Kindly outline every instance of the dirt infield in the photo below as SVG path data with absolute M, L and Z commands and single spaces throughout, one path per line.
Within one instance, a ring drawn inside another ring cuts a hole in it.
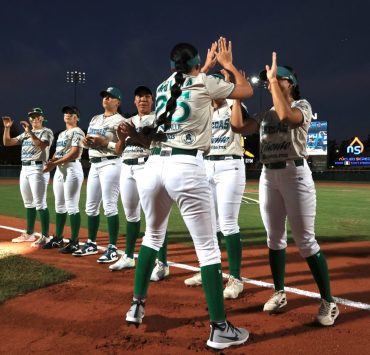
M 151 283 L 144 322 L 138 329 L 126 326 L 123 320 L 132 296 L 134 269 L 113 273 L 108 271 L 108 266 L 96 263 L 97 256 L 78 258 L 68 255 L 61 255 L 55 250 L 33 250 L 28 244 L 17 244 L 8 242 L 20 233 L 0 228 L 0 249 L 24 254 L 33 259 L 70 271 L 76 275 L 74 279 L 59 285 L 51 286 L 10 300 L 0 305 L 0 353 L 9 354 L 161 354 L 175 354 L 212 353 L 205 345 L 209 332 L 209 323 L 202 288 L 185 288 L 183 280 L 193 272 L 171 266 L 170 277 L 161 283 Z M 249 341 L 243 346 L 224 351 L 225 354 L 266 354 L 270 353 L 299 354 L 368 354 L 370 342 L 369 333 L 370 311 L 339 304 L 341 313 L 334 327 L 323 328 L 316 325 L 314 320 L 318 307 L 318 300 L 288 292 L 288 305 L 282 314 L 271 316 L 262 312 L 262 306 L 271 294 L 271 289 L 246 283 L 242 299 L 225 301 L 228 317 L 234 324 L 248 328 L 251 333 Z M 340 298 L 370 304 L 370 242 L 321 244 L 326 254 L 331 272 L 333 294 Z M 244 248 L 242 276 L 271 283 L 266 247 Z M 286 285 L 308 291 L 317 291 L 307 267 L 298 254 L 295 247 L 288 247 Z M 176 262 L 196 266 L 194 248 L 182 245 L 170 245 L 168 260 Z M 5 217 L 0 219 L 0 224 L 22 229 L 24 222 L 20 219 Z M 98 239 L 100 245 L 107 246 L 107 235 L 101 234 Z M 224 271 L 227 272 L 225 257 L 223 252 Z M 123 249 L 122 237 L 118 246 Z M 86 231 L 82 231 L 82 236 L 86 236 Z

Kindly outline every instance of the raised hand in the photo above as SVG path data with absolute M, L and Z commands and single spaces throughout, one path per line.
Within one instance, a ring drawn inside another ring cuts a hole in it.
M 10 128 L 13 124 L 14 121 L 13 121 L 11 117 L 7 116 L 3 116 L 2 119 L 4 127 L 5 128 Z
M 211 48 L 208 49 L 207 54 L 206 60 L 201 70 L 201 72 L 206 73 L 215 66 L 215 65 L 217 61 L 216 53 L 217 47 L 217 41 L 216 41 L 212 43 Z
M 224 68 L 226 69 L 231 65 L 233 61 L 232 52 L 232 45 L 231 40 L 227 42 L 226 38 L 222 37 L 220 37 L 218 41 L 218 50 L 216 54 L 217 60 L 220 65 Z
M 21 121 L 20 124 L 21 124 L 23 128 L 26 133 L 30 133 L 31 129 L 31 128 L 30 124 L 26 121 Z
M 272 79 L 276 79 L 277 71 L 277 56 L 276 52 L 272 52 L 272 63 L 270 68 L 267 64 L 265 67 L 266 71 L 266 76 L 269 81 Z

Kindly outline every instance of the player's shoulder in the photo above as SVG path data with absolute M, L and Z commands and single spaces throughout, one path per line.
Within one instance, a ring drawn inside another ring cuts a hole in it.
M 49 128 L 45 127 L 43 127 L 43 132 L 47 132 L 49 134 L 54 135 L 53 131 Z
M 296 100 L 292 102 L 292 107 L 304 108 L 307 109 L 312 110 L 311 105 L 308 101 L 309 100 L 303 99 L 298 99 L 300 100 Z

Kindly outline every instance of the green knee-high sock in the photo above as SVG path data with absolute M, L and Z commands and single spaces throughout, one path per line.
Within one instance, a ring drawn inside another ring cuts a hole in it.
M 56 238 L 62 238 L 65 224 L 66 222 L 67 217 L 67 213 L 56 213 Z
M 269 249 L 269 260 L 271 271 L 273 278 L 275 289 L 276 291 L 283 290 L 284 290 L 285 268 L 286 253 L 285 249 L 277 250 L 275 250 Z
M 89 238 L 92 242 L 96 242 L 97 234 L 99 228 L 100 220 L 100 215 L 96 215 L 98 216 L 88 216 L 88 240 Z
M 319 289 L 321 297 L 322 298 L 329 302 L 334 302 L 331 294 L 330 285 L 330 281 L 328 269 L 326 259 L 323 253 L 320 251 L 317 253 L 305 259 L 307 262 L 313 275 Z
M 131 222 L 127 221 L 126 232 L 126 244 L 125 253 L 128 257 L 132 259 L 133 258 L 136 241 L 139 235 L 140 229 L 140 221 L 136 222 Z
M 140 299 L 146 298 L 151 274 L 155 264 L 155 260 L 157 256 L 157 251 L 151 248 L 142 245 L 140 249 L 139 255 L 137 261 L 135 276 L 134 287 L 134 297 Z
M 109 237 L 109 243 L 113 245 L 116 245 L 117 243 L 119 232 L 119 216 L 118 214 L 113 216 L 107 217 L 107 221 Z
M 204 291 L 208 308 L 209 315 L 211 321 L 216 322 L 221 322 L 225 320 L 225 314 L 223 292 L 223 284 L 222 275 L 221 264 L 214 264 L 201 267 L 202 284 Z
M 78 240 L 79 238 L 79 233 L 81 221 L 81 217 L 79 212 L 75 214 L 71 214 L 69 217 L 70 219 L 71 233 L 71 237 L 70 239 L 74 242 Z
M 236 233 L 231 235 L 225 236 L 226 247 L 228 256 L 229 269 L 230 275 L 240 280 L 240 274 L 242 254 L 242 246 L 240 237 L 240 233 Z
M 26 208 L 27 226 L 27 228 L 26 233 L 30 235 L 31 234 L 33 234 L 34 230 L 35 223 L 36 219 L 36 208 Z
M 168 237 L 166 232 L 166 234 L 163 243 L 163 244 L 161 248 L 158 253 L 158 260 L 163 263 L 163 264 L 167 266 L 167 253 Z
M 218 232 L 217 233 L 217 238 L 219 246 L 220 249 L 221 247 L 222 239 L 223 235 L 221 231 L 220 231 Z
M 49 235 L 49 213 L 48 208 L 44 209 L 40 209 L 39 211 L 41 223 L 42 235 L 46 236 L 47 238 Z

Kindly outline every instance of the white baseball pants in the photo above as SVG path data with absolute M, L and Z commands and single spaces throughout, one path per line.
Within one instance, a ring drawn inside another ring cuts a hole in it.
M 200 266 L 216 264 L 221 263 L 221 255 L 216 235 L 214 206 L 203 162 L 195 157 L 188 155 L 173 155 L 168 157 L 150 156 L 144 167 L 145 178 L 138 186 L 142 206 L 145 214 L 146 224 L 146 229 L 142 244 L 152 249 L 159 250 L 163 243 L 167 227 L 169 215 L 173 201 L 175 201 L 193 240 Z
M 92 163 L 90 169 L 87 182 L 86 211 L 87 216 L 97 216 L 99 213 L 101 202 L 103 202 L 104 215 L 107 217 L 113 216 L 118 214 L 118 209 L 117 205 L 119 194 L 119 184 L 121 169 L 121 158 L 108 160 L 98 163 Z
M 285 169 L 268 169 L 264 166 L 261 174 L 259 186 L 260 211 L 267 234 L 267 243 L 269 248 L 273 250 L 280 250 L 286 248 L 287 244 L 286 219 L 288 219 L 292 232 L 292 235 L 302 257 L 306 258 L 317 253 L 320 249 L 315 237 L 314 227 L 316 211 L 316 192 L 311 171 L 305 159 L 304 165 L 296 167 L 293 161 L 288 161 Z
M 50 173 L 43 173 L 43 164 L 40 165 L 22 166 L 20 177 L 20 189 L 23 201 L 25 208 L 36 208 L 36 210 L 45 209 L 47 208 L 47 203 L 46 199 L 47 193 L 47 187 L 50 177 Z
M 69 215 L 79 213 L 79 208 L 80 192 L 84 177 L 83 174 L 83 170 L 80 162 L 69 162 L 62 165 L 57 166 L 53 181 L 53 188 L 55 199 L 55 209 L 56 213 L 62 214 L 68 212 Z

